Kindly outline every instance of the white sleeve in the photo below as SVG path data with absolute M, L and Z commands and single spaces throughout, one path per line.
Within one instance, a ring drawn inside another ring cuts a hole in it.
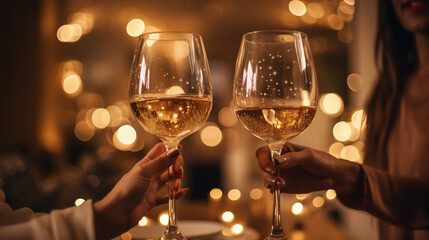
M 17 240 L 69 240 L 77 239 L 84 240 L 94 240 L 95 236 L 93 218 L 93 209 L 91 200 L 88 200 L 78 207 L 72 207 L 61 210 L 55 210 L 48 214 L 39 214 L 28 221 L 17 224 L 0 226 L 0 239 Z

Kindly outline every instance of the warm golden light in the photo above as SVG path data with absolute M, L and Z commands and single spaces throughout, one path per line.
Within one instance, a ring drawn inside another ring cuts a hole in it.
M 83 70 L 83 66 L 81 62 L 77 60 L 67 60 L 69 61 L 65 61 L 58 65 L 58 72 L 61 74 L 66 75 L 70 73 L 76 73 L 77 75 L 81 75 Z
M 122 125 L 117 131 L 117 137 L 118 139 L 122 144 L 129 145 L 133 144 L 135 142 L 137 135 L 135 130 L 132 126 L 128 125 Z
M 347 122 L 341 121 L 334 125 L 333 132 L 334 137 L 339 141 L 343 142 L 348 141 L 352 134 L 352 130 L 351 127 Z
M 301 15 L 301 20 L 306 23 L 309 24 L 313 24 L 317 22 L 317 18 L 312 17 L 311 15 L 306 14 L 302 16 Z
M 351 122 L 354 128 L 358 129 L 359 130 L 361 129 L 364 121 L 364 110 L 362 109 L 354 111 L 351 117 Z
M 161 213 L 159 216 L 159 223 L 164 226 L 167 226 L 168 224 L 169 218 L 168 214 L 164 212 L 165 213 Z
M 221 198 L 223 194 L 222 190 L 218 188 L 215 188 L 211 190 L 209 194 L 211 198 L 217 200 Z
M 234 214 L 233 213 L 229 211 L 224 211 L 226 212 L 222 213 L 222 217 L 221 215 L 222 221 L 226 222 L 230 222 L 233 221 L 234 218 Z
M 221 141 L 222 139 L 222 133 L 220 129 L 215 125 L 208 125 L 202 129 L 200 134 L 201 140 L 206 146 L 213 147 L 217 146 Z
M 77 24 L 81 26 L 82 30 L 82 33 L 85 34 L 89 33 L 93 28 L 94 24 L 94 15 L 88 12 L 78 12 L 74 14 L 73 14 L 71 18 L 71 23 Z
M 355 0 L 344 0 L 344 2 L 350 5 L 355 5 Z
M 122 120 L 122 112 L 120 108 L 114 105 L 110 105 L 112 106 L 108 106 L 106 109 L 109 113 L 111 121 L 110 120 L 109 126 L 114 127 L 115 127 L 121 124 Z
M 223 107 L 219 112 L 218 119 L 221 124 L 226 127 L 232 127 L 236 124 L 238 120 L 235 114 L 231 108 L 229 107 Z
M 261 189 L 259 188 L 253 188 L 250 192 L 250 198 L 254 200 L 258 200 L 262 198 L 263 193 Z
M 128 35 L 132 37 L 136 37 L 140 35 L 144 32 L 145 27 L 145 23 L 140 19 L 133 19 L 129 21 L 126 27 L 126 31 Z
M 355 92 L 360 91 L 362 87 L 363 81 L 362 77 L 359 74 L 355 73 L 351 73 L 353 74 L 349 74 L 347 78 L 347 84 L 350 90 L 354 91 Z
M 92 114 L 92 122 L 95 127 L 101 129 L 105 128 L 109 125 L 110 121 L 110 116 L 109 111 L 103 108 L 97 108 Z
M 356 146 L 350 145 L 346 146 L 341 150 L 341 158 L 354 162 L 356 162 L 360 163 L 361 159 L 359 151 Z
M 131 233 L 127 232 L 124 233 L 119 236 L 121 236 L 121 240 L 132 240 L 132 236 Z
M 341 30 L 344 26 L 344 22 L 342 18 L 335 14 L 331 14 L 330 16 L 329 14 L 327 21 L 328 19 L 328 24 L 332 29 L 337 30 Z
M 303 211 L 304 208 L 302 203 L 298 202 L 297 202 L 293 204 L 291 210 L 294 215 L 300 215 Z
M 232 231 L 234 234 L 238 234 L 237 235 L 242 233 L 244 229 L 243 225 L 239 224 L 234 224 L 232 227 Z
M 141 226 L 146 226 L 148 223 L 148 219 L 144 216 L 139 220 L 138 225 Z
M 289 9 L 292 14 L 296 16 L 303 16 L 306 12 L 307 10 L 305 5 L 302 1 L 298 0 L 293 0 L 289 2 Z
M 326 198 L 330 200 L 331 200 L 335 199 L 337 195 L 335 190 L 334 189 L 330 189 L 326 191 Z
M 62 25 L 57 31 L 57 37 L 59 41 L 64 42 L 75 42 L 79 40 L 81 38 L 82 34 L 82 29 L 80 25 L 78 24 L 65 24 L 67 25 Z
M 82 82 L 80 76 L 74 73 L 69 73 L 71 74 L 68 74 L 63 78 L 62 85 L 64 92 L 70 95 L 76 95 L 81 92 L 82 88 Z
M 179 86 L 173 86 L 171 87 L 166 90 L 166 94 L 169 95 L 174 95 L 183 94 L 185 93 L 183 89 Z
M 88 141 L 94 136 L 94 132 L 95 132 L 93 127 L 88 125 L 86 121 L 84 120 L 80 121 L 75 125 L 74 131 L 75 135 L 79 140 L 84 141 Z
M 241 192 L 237 189 L 231 189 L 228 193 L 228 197 L 231 201 L 235 201 L 239 199 L 240 199 L 241 195 Z
M 322 96 L 320 102 L 320 106 L 322 110 L 324 113 L 335 117 L 341 115 L 342 111 L 343 113 L 344 106 L 342 98 L 339 95 L 335 93 L 329 93 Z
M 303 200 L 307 198 L 308 196 L 308 194 L 295 194 L 295 197 L 299 200 Z
M 323 197 L 319 196 L 315 197 L 312 201 L 313 206 L 317 208 L 319 208 L 323 206 L 325 201 Z
M 319 18 L 323 17 L 324 13 L 324 9 L 323 8 L 320 4 L 316 2 L 312 2 L 307 5 L 307 13 L 314 18 Z
M 86 201 L 84 199 L 80 198 L 79 198 L 75 200 L 75 206 L 79 206 L 81 205 Z
M 330 146 L 329 150 L 329 154 L 330 154 L 335 157 L 338 158 L 342 157 L 341 156 L 341 151 L 344 147 L 345 146 L 341 143 L 338 142 L 334 143 Z

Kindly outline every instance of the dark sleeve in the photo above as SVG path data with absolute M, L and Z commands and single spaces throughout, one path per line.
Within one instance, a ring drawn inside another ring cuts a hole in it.
M 401 177 L 389 174 L 385 171 L 368 166 L 362 164 L 361 169 L 361 173 L 359 177 L 361 184 L 359 193 L 352 196 L 342 196 L 338 195 L 339 200 L 348 207 L 360 210 L 364 210 L 377 217 L 384 220 L 403 227 L 418 228 L 429 228 L 429 184 L 417 178 Z

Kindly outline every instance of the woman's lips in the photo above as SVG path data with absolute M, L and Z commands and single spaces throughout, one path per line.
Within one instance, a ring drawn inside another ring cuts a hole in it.
M 429 0 L 408 0 L 408 1 L 402 4 L 402 8 L 410 12 L 415 12 L 420 11 L 429 7 Z

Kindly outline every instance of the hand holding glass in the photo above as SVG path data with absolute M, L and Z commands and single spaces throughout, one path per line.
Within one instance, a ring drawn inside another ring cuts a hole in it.
M 243 36 L 237 60 L 234 81 L 234 106 L 237 117 L 246 130 L 266 142 L 270 146 L 272 160 L 281 154 L 283 144 L 299 134 L 309 126 L 315 114 L 318 97 L 318 86 L 312 57 L 307 37 L 304 33 L 292 31 L 256 31 L 248 33 Z M 287 239 L 281 223 L 280 208 L 280 190 L 276 183 L 272 189 L 274 197 L 272 227 L 266 239 Z M 277 166 L 276 177 L 279 170 Z
M 174 32 L 159 32 L 157 33 L 146 33 L 140 36 L 133 60 L 129 89 L 129 97 L 132 110 L 138 121 L 146 131 L 159 137 L 163 142 L 167 150 L 176 148 L 181 140 L 199 129 L 205 122 L 210 112 L 212 104 L 212 89 L 208 63 L 201 36 L 197 34 Z M 177 225 L 175 210 L 175 193 L 177 186 L 181 184 L 179 179 L 174 179 L 173 166 L 168 169 L 169 180 L 168 184 L 169 194 L 169 220 L 167 228 L 161 239 L 185 239 L 180 232 Z

